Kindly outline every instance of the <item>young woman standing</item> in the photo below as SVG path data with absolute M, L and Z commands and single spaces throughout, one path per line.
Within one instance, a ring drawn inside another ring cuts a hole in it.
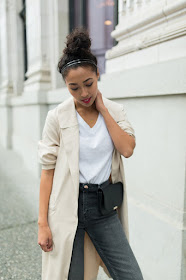
M 38 144 L 39 161 L 42 165 L 40 189 L 40 199 L 38 225 L 38 242 L 42 250 L 42 280 L 92 280 L 97 279 L 99 264 L 103 267 L 106 274 L 115 280 L 143 280 L 142 273 L 129 243 L 126 185 L 121 155 L 127 158 L 131 156 L 135 147 L 135 139 L 134 130 L 128 120 L 123 106 L 102 96 L 98 88 L 99 71 L 97 65 L 97 59 L 90 51 L 91 40 L 87 31 L 80 27 L 67 36 L 66 47 L 58 64 L 58 68 L 66 84 L 71 97 L 61 103 L 55 108 L 49 111 L 44 126 L 42 137 Z M 98 185 L 113 183 L 123 181 L 124 198 L 121 206 L 106 215 L 102 215 L 98 206 Z

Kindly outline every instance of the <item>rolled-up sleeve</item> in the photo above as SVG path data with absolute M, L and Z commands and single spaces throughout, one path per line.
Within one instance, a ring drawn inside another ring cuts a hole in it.
M 42 134 L 42 139 L 38 141 L 38 160 L 42 165 L 42 169 L 48 170 L 49 169 L 54 169 L 55 167 L 59 149 L 60 144 L 60 140 L 59 127 L 54 114 L 54 110 L 50 110 L 47 115 L 44 126 Z
M 136 141 L 135 131 L 128 119 L 126 111 L 123 104 L 122 106 L 121 104 L 121 113 L 119 121 L 117 122 L 120 127 L 126 132 L 133 137 L 134 137 L 135 141 Z

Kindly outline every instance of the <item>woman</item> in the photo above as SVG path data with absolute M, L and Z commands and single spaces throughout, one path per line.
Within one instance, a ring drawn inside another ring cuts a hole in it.
M 127 158 L 131 156 L 135 147 L 135 139 L 134 130 L 128 120 L 123 106 L 102 96 L 97 86 L 99 75 L 96 57 L 90 52 L 91 40 L 86 29 L 78 28 L 67 36 L 66 47 L 58 64 L 58 68 L 66 84 L 71 97 L 61 103 L 55 108 L 49 111 L 44 126 L 42 137 L 38 144 L 39 161 L 42 165 L 40 189 L 40 199 L 38 223 L 38 242 L 42 250 L 42 280 L 92 280 L 97 279 L 98 270 L 101 265 L 107 275 L 115 280 L 142 280 L 143 276 L 129 243 L 127 208 L 127 198 L 123 165 L 121 155 Z M 124 198 L 121 206 L 106 215 L 101 215 L 98 206 L 97 190 L 99 185 L 122 180 L 124 189 Z

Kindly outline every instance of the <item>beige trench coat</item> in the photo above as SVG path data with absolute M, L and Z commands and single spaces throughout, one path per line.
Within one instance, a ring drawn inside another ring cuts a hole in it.
M 49 252 L 42 251 L 42 280 L 68 280 L 68 275 L 73 247 L 73 243 L 78 223 L 78 207 L 79 185 L 79 127 L 76 114 L 74 100 L 71 95 L 68 99 L 61 103 L 56 107 L 48 112 L 42 134 L 42 138 L 38 143 L 38 160 L 42 165 L 42 169 L 51 169 L 55 168 L 52 189 L 49 201 L 48 212 L 48 223 L 52 233 L 53 241 L 53 250 Z M 128 217 L 127 196 L 123 162 L 120 153 L 114 148 L 112 159 L 112 163 L 111 178 L 113 183 L 119 181 L 123 181 L 124 199 L 122 204 L 117 210 L 118 215 L 129 242 Z M 84 248 L 84 280 L 95 280 L 97 277 L 99 266 L 103 267 L 105 273 L 111 278 L 111 277 L 105 265 L 96 250 L 87 233 L 85 231 Z M 127 118 L 126 112 L 123 105 L 110 100 L 103 96 L 102 97 L 105 105 L 111 115 L 121 128 L 134 137 L 134 130 Z

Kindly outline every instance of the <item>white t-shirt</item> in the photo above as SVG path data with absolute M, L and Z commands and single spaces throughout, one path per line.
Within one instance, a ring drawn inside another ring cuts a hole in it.
M 79 138 L 80 142 L 79 155 L 79 182 L 84 183 L 91 183 L 100 184 L 109 179 L 111 171 L 112 157 L 114 146 L 112 139 L 109 133 L 103 117 L 101 113 L 99 113 L 98 118 L 95 124 L 92 128 L 87 124 L 77 111 L 76 112 L 79 125 Z

